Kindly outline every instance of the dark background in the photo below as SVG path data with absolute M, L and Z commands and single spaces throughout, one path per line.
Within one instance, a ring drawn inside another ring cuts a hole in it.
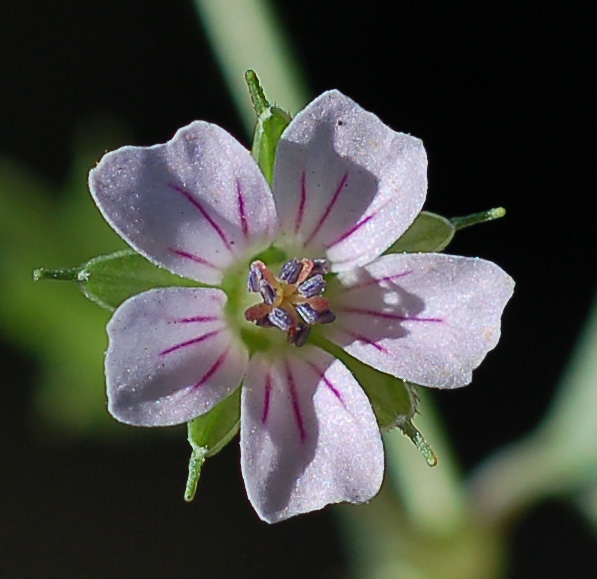
M 595 66 L 589 59 L 594 24 L 578 3 L 499 2 L 494 4 L 408 1 L 355 3 L 284 0 L 276 4 L 310 82 L 313 96 L 331 87 L 341 90 L 394 128 L 423 138 L 430 158 L 428 209 L 451 217 L 502 205 L 509 211 L 506 219 L 460 233 L 450 248 L 451 253 L 480 256 L 497 262 L 517 280 L 517 289 L 504 317 L 502 342 L 476 373 L 472 387 L 435 396 L 464 467 L 470 468 L 491 452 L 529 431 L 542 417 L 586 315 L 597 284 L 593 216 L 588 206 L 594 193 L 592 133 L 589 128 L 589 81 Z M 27 398 L 37 371 L 29 358 L 6 343 L 2 353 L 5 386 L 0 497 L 0 568 L 8 563 L 8 577 L 158 577 L 190 574 L 205 577 L 342 577 L 347 569 L 329 510 L 270 527 L 259 522 L 246 500 L 238 465 L 238 445 L 232 444 L 207 466 L 196 501 L 189 506 L 180 499 L 188 455 L 185 438 L 151 436 L 151 443 L 126 448 L 85 442 L 63 450 L 42 448 L 28 432 Z M 147 145 L 167 141 L 177 129 L 197 117 L 217 123 L 248 143 L 189 1 L 107 0 L 101 3 L 69 0 L 51 3 L 12 3 L 0 22 L 2 69 L 0 152 L 19 159 L 57 184 L 65 177 L 71 155 L 72 136 L 82 121 L 105 113 L 129 126 L 137 144 Z M 562 505 L 552 503 L 535 508 L 516 529 L 511 577 L 594 577 L 597 562 L 594 539 L 581 515 Z

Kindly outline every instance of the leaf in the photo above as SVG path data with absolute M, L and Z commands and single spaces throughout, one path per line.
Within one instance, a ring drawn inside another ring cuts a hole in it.
M 417 217 L 405 234 L 396 241 L 385 253 L 418 252 L 438 252 L 444 250 L 452 239 L 457 228 L 447 219 L 439 215 L 430 212 L 422 211 Z
M 188 502 L 194 498 L 202 467 L 207 457 L 217 454 L 238 432 L 240 424 L 240 387 L 233 394 L 224 400 L 209 412 L 195 419 L 188 423 L 188 440 L 192 448 L 192 452 L 189 464 L 189 471 L 184 498 Z
M 86 297 L 104 309 L 112 311 L 128 298 L 153 288 L 160 287 L 200 285 L 156 266 L 143 257 L 132 250 L 124 250 L 107 255 L 95 257 L 81 266 L 73 268 L 58 270 L 50 270 L 41 268 L 34 271 L 34 280 L 50 279 L 76 282 Z

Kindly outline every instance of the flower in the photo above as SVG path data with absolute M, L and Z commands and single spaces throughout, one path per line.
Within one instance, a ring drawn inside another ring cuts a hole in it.
M 499 339 L 501 314 L 514 289 L 512 279 L 491 261 L 438 254 L 381 254 L 406 231 L 420 211 L 426 195 L 426 153 L 420 140 L 394 131 L 336 90 L 320 95 L 292 120 L 278 143 L 272 189 L 248 151 L 223 129 L 202 121 L 180 129 L 169 143 L 148 147 L 124 147 L 105 155 L 89 175 L 90 192 L 106 220 L 132 247 L 154 263 L 203 286 L 154 289 L 128 299 L 116 311 L 108 325 L 109 343 L 105 364 L 109 412 L 120 421 L 134 425 L 163 426 L 187 422 L 211 410 L 241 385 L 241 467 L 249 499 L 262 520 L 274 522 L 336 502 L 364 503 L 378 492 L 383 477 L 384 458 L 379 429 L 368 398 L 346 366 L 320 347 L 328 340 L 377 370 L 427 387 L 454 388 L 469 384 L 472 372 Z

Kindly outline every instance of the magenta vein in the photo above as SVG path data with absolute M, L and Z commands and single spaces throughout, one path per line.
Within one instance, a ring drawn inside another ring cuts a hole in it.
M 306 175 L 304 169 L 301 174 L 300 189 L 300 199 L 298 211 L 295 220 L 295 233 L 297 233 L 302 223 L 306 201 Z
M 175 345 L 159 353 L 159 355 L 166 355 L 183 348 L 200 343 L 216 335 L 223 330 L 219 329 L 207 333 L 200 336 Z
M 170 187 L 184 196 L 193 206 L 197 208 L 202 215 L 210 225 L 216 232 L 228 250 L 232 251 L 231 244 L 224 232 L 221 228 L 208 213 L 199 201 L 189 192 L 173 184 L 169 184 Z
M 204 376 L 193 386 L 193 389 L 197 389 L 204 385 L 217 371 L 222 365 L 230 350 L 230 347 L 227 347 L 225 351 L 224 351 L 210 368 Z
M 265 424 L 269 415 L 271 394 L 271 377 L 269 371 L 266 376 L 264 396 L 264 403 L 262 417 L 262 424 Z
M 380 344 L 372 340 L 366 336 L 349 330 L 338 326 L 337 328 L 349 335 L 355 340 L 360 341 L 367 344 L 372 346 L 379 351 L 386 354 L 391 353 L 387 349 Z
M 218 316 L 195 316 L 193 317 L 184 318 L 180 319 L 176 319 L 173 323 L 185 323 L 204 322 L 220 320 Z
M 336 203 L 342 191 L 348 180 L 349 174 L 345 173 L 335 191 L 330 202 L 328 204 L 324 212 L 320 218 L 315 228 L 305 243 L 305 246 L 310 245 L 309 244 L 317 234 L 325 221 L 326 221 L 332 209 Z
M 340 401 L 343 406 L 345 406 L 343 399 L 341 394 L 329 380 L 325 375 L 323 371 L 310 361 L 305 361 L 316 373 L 319 377 L 336 397 Z
M 179 256 L 190 260 L 202 265 L 215 269 L 220 269 L 216 265 L 208 261 L 201 257 L 189 252 L 171 247 L 167 247 L 167 250 L 172 253 Z
M 386 319 L 391 319 L 403 321 L 432 322 L 443 322 L 443 319 L 439 318 L 424 318 L 404 316 L 387 312 L 380 312 L 373 310 L 361 308 L 345 307 L 341 310 L 350 313 L 365 315 Z
M 248 222 L 245 207 L 244 198 L 242 192 L 242 187 L 240 182 L 237 178 L 236 182 L 237 188 L 237 193 L 239 214 L 242 230 L 244 237 L 248 238 L 249 229 L 248 228 Z
M 363 226 L 376 216 L 378 212 L 376 212 L 358 221 L 355 225 L 345 232 L 338 238 L 331 243 L 326 246 L 327 250 L 343 241 L 355 233 Z
M 289 363 L 286 360 L 286 371 L 287 377 L 291 398 L 293 410 L 299 431 L 299 435 L 301 442 L 304 442 L 306 438 L 306 433 L 302 413 L 294 379 Z

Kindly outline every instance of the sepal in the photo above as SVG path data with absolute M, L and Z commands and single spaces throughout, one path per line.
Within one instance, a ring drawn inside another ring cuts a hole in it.
M 436 466 L 437 458 L 433 450 L 418 429 L 413 425 L 412 420 L 417 413 L 419 399 L 416 393 L 415 385 L 374 369 L 347 354 L 344 350 L 328 342 L 327 342 L 319 345 L 339 359 L 348 367 L 367 395 L 371 404 L 381 432 L 384 433 L 397 428 L 412 441 L 429 466 Z
M 188 431 L 188 440 L 192 448 L 192 452 L 189 462 L 189 470 L 184 497 L 185 501 L 189 502 L 193 500 L 203 465 L 207 458 L 216 454 L 226 446 L 238 432 L 240 425 L 240 387 L 232 395 L 225 399 L 209 412 L 187 423 Z
M 156 266 L 133 250 L 123 250 L 107 255 L 95 257 L 78 267 L 56 270 L 41 268 L 35 270 L 33 276 L 35 281 L 51 279 L 76 282 L 86 297 L 101 307 L 110 311 L 114 310 L 129 297 L 157 287 L 184 286 L 200 286 L 201 284 L 182 278 Z
M 252 149 L 252 155 L 257 162 L 269 184 L 273 184 L 273 173 L 275 156 L 278 142 L 282 133 L 291 121 L 291 115 L 283 109 L 274 105 L 267 100 L 256 73 L 249 69 L 245 75 L 251 98 L 257 116 Z

